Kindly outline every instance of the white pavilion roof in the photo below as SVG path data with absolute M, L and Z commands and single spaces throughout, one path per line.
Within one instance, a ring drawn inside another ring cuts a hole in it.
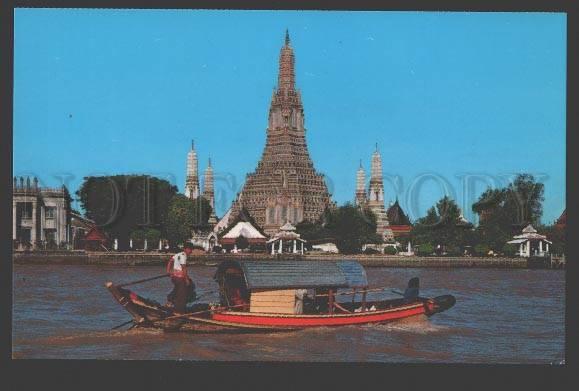
M 240 236 L 243 236 L 248 239 L 265 239 L 265 237 L 252 225 L 248 222 L 240 221 L 225 235 L 224 234 L 223 238 L 227 238 L 234 239 Z
M 296 229 L 297 228 L 290 223 L 291 222 L 287 222 L 282 226 L 280 227 L 280 231 L 295 231 Z
M 515 235 L 512 240 L 508 242 L 513 244 L 525 242 L 525 241 L 533 239 L 536 240 L 542 240 L 546 242 L 551 243 L 553 243 L 546 239 L 548 238 L 544 235 L 538 234 L 536 229 L 531 225 L 529 224 L 528 226 L 524 228 L 521 235 Z
M 537 230 L 530 224 L 522 230 L 523 234 L 528 233 L 537 233 Z

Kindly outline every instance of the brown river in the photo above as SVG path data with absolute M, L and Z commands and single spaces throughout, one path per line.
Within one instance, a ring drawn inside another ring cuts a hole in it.
M 237 334 L 201 335 L 132 329 L 115 331 L 109 329 L 130 319 L 129 314 L 115 302 L 103 284 L 108 281 L 123 283 L 164 273 L 163 267 L 14 265 L 13 284 L 13 358 L 120 359 L 154 360 L 253 361 L 346 361 L 350 362 L 519 363 L 556 364 L 565 359 L 565 272 L 560 270 L 436 269 L 366 268 L 370 285 L 403 290 L 411 277 L 420 276 L 422 296 L 454 295 L 458 301 L 454 307 L 430 318 L 418 317 L 388 324 L 315 329 L 271 334 Z M 191 268 L 201 301 L 219 301 L 212 278 L 215 267 L 204 266 Z M 132 287 L 138 294 L 163 302 L 171 287 L 169 279 L 160 279 Z M 369 299 L 393 297 L 393 292 L 372 293 Z

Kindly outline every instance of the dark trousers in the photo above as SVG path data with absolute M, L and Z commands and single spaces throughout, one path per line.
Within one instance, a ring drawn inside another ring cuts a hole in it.
M 174 287 L 167 297 L 168 301 L 174 304 L 175 311 L 180 312 L 185 312 L 187 302 L 194 300 L 195 293 L 195 289 L 194 285 L 190 279 L 187 285 L 187 278 L 181 278 L 173 277 L 172 280 Z

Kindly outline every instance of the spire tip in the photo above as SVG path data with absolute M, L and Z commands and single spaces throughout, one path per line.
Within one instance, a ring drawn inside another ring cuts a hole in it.
M 289 46 L 290 42 L 289 30 L 286 27 L 285 41 L 285 45 L 288 46 Z

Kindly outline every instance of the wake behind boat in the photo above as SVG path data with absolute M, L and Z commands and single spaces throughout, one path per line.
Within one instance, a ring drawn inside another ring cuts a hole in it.
M 330 327 L 388 322 L 420 315 L 430 316 L 453 307 L 456 300 L 451 294 L 431 298 L 419 297 L 419 281 L 416 277 L 410 280 L 404 293 L 398 292 L 402 297 L 384 300 L 367 300 L 367 293 L 387 290 L 390 288 L 369 288 L 365 269 L 356 261 L 236 261 L 222 261 L 218 266 L 214 278 L 219 288 L 220 304 L 197 303 L 187 307 L 187 312 L 179 313 L 172 308 L 143 297 L 128 289 L 109 282 L 105 285 L 113 296 L 132 316 L 133 327 L 148 327 L 172 330 L 202 332 L 264 332 L 301 329 L 315 327 Z

